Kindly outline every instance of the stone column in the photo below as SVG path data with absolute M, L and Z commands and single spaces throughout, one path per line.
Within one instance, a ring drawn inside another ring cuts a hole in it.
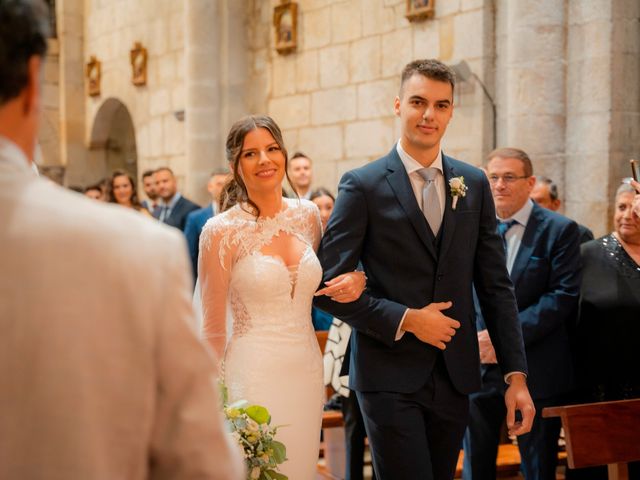
M 568 0 L 569 7 L 567 53 L 568 95 L 566 140 L 567 144 L 565 213 L 592 228 L 596 236 L 604 234 L 607 229 L 608 192 L 609 174 L 609 131 L 611 119 L 611 38 L 612 34 L 610 2 L 583 2 L 579 0 Z
M 614 194 L 620 183 L 621 178 L 630 176 L 628 159 L 640 156 L 640 84 L 638 80 L 640 69 L 640 25 L 637 20 L 640 15 L 640 4 L 633 0 L 615 0 L 596 2 L 583 2 L 579 0 L 569 0 L 567 60 L 568 82 L 566 192 L 566 213 L 589 226 L 597 237 L 611 231 L 614 205 Z
M 224 153 L 224 144 L 230 124 L 246 112 L 245 104 L 246 54 L 244 14 L 246 9 L 244 3 L 236 0 L 187 0 L 185 9 L 186 91 L 186 150 L 188 173 L 185 191 L 188 195 L 204 204 L 210 201 L 205 187 L 211 171 L 227 165 Z
M 60 164 L 67 168 L 70 164 L 83 165 L 87 155 L 87 150 L 85 146 L 85 108 L 83 26 L 84 18 L 84 0 L 58 0 L 57 5 L 57 25 L 59 44 L 59 72 L 60 158 Z M 78 177 L 71 172 L 67 171 L 66 179 L 68 183 L 82 183 Z
M 614 210 L 613 198 L 622 178 L 631 176 L 629 161 L 630 157 L 640 161 L 640 21 L 640 2 L 632 0 L 612 0 L 611 53 L 611 113 L 610 140 L 608 201 L 607 222 L 611 222 Z
M 498 46 L 498 56 L 502 53 L 497 74 L 504 79 L 498 83 L 502 88 L 498 137 L 498 146 L 509 146 L 521 148 L 529 154 L 534 163 L 534 172 L 551 176 L 562 188 L 565 141 L 565 75 L 564 56 L 565 34 L 565 0 L 544 0 L 525 2 L 502 0 L 499 4 L 500 9 L 498 23 L 506 34 L 501 37 L 497 36 L 497 42 L 505 42 Z
M 187 0 L 185 6 L 186 104 L 185 118 L 186 134 L 186 152 L 188 171 L 185 188 L 186 195 L 202 203 L 208 202 L 205 186 L 211 171 L 219 164 L 224 151 L 223 139 L 220 125 L 222 100 L 219 76 L 221 60 L 220 21 L 222 0 Z

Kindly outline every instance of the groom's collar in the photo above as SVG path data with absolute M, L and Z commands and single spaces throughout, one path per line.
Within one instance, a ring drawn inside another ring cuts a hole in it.
M 21 149 L 14 143 L 6 137 L 0 136 L 0 160 L 8 163 L 24 171 L 27 171 L 31 169 L 30 163 L 29 161 Z
M 425 167 L 412 157 L 402 148 L 400 139 L 396 145 L 396 150 L 399 156 L 401 161 L 409 175 Z M 443 165 L 442 152 L 440 149 L 436 158 L 430 166 L 437 169 L 443 174 Z

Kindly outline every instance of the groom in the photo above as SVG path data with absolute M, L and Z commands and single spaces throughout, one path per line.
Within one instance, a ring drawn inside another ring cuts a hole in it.
M 325 280 L 356 268 L 360 261 L 368 277 L 368 290 L 355 302 L 340 305 L 323 296 L 315 297 L 315 304 L 351 325 L 350 386 L 355 390 L 362 408 L 376 473 L 381 480 L 452 479 L 468 417 L 468 395 L 480 388 L 479 359 L 472 289 L 474 285 L 506 382 L 507 424 L 512 435 L 529 432 L 535 411 L 526 384 L 526 360 L 513 290 L 506 269 L 503 243 L 496 233 L 496 215 L 488 182 L 480 170 L 442 154 L 439 144 L 453 113 L 454 74 L 448 67 L 436 60 L 416 60 L 403 69 L 399 95 L 395 100 L 395 112 L 401 122 L 401 139 L 385 157 L 343 175 L 337 200 L 318 254 L 323 267 Z M 521 421 L 516 421 L 515 410 L 521 412 Z

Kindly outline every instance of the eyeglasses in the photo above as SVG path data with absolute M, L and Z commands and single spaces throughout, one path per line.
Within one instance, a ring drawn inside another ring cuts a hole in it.
M 488 179 L 491 184 L 495 184 L 501 179 L 506 184 L 511 184 L 515 182 L 520 179 L 530 178 L 528 177 L 530 176 L 517 176 L 510 174 L 506 174 L 501 176 L 493 174 L 488 176 Z

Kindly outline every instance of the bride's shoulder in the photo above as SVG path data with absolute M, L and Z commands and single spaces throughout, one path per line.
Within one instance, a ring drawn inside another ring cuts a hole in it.
M 286 199 L 289 208 L 293 208 L 296 213 L 301 213 L 307 216 L 315 216 L 316 212 L 319 212 L 318 208 L 315 203 L 309 200 L 305 199 L 299 199 Z
M 205 224 L 202 230 L 201 236 L 210 237 L 222 236 L 227 233 L 237 230 L 242 222 L 242 218 L 238 214 L 236 206 L 231 208 L 231 209 L 211 217 Z

